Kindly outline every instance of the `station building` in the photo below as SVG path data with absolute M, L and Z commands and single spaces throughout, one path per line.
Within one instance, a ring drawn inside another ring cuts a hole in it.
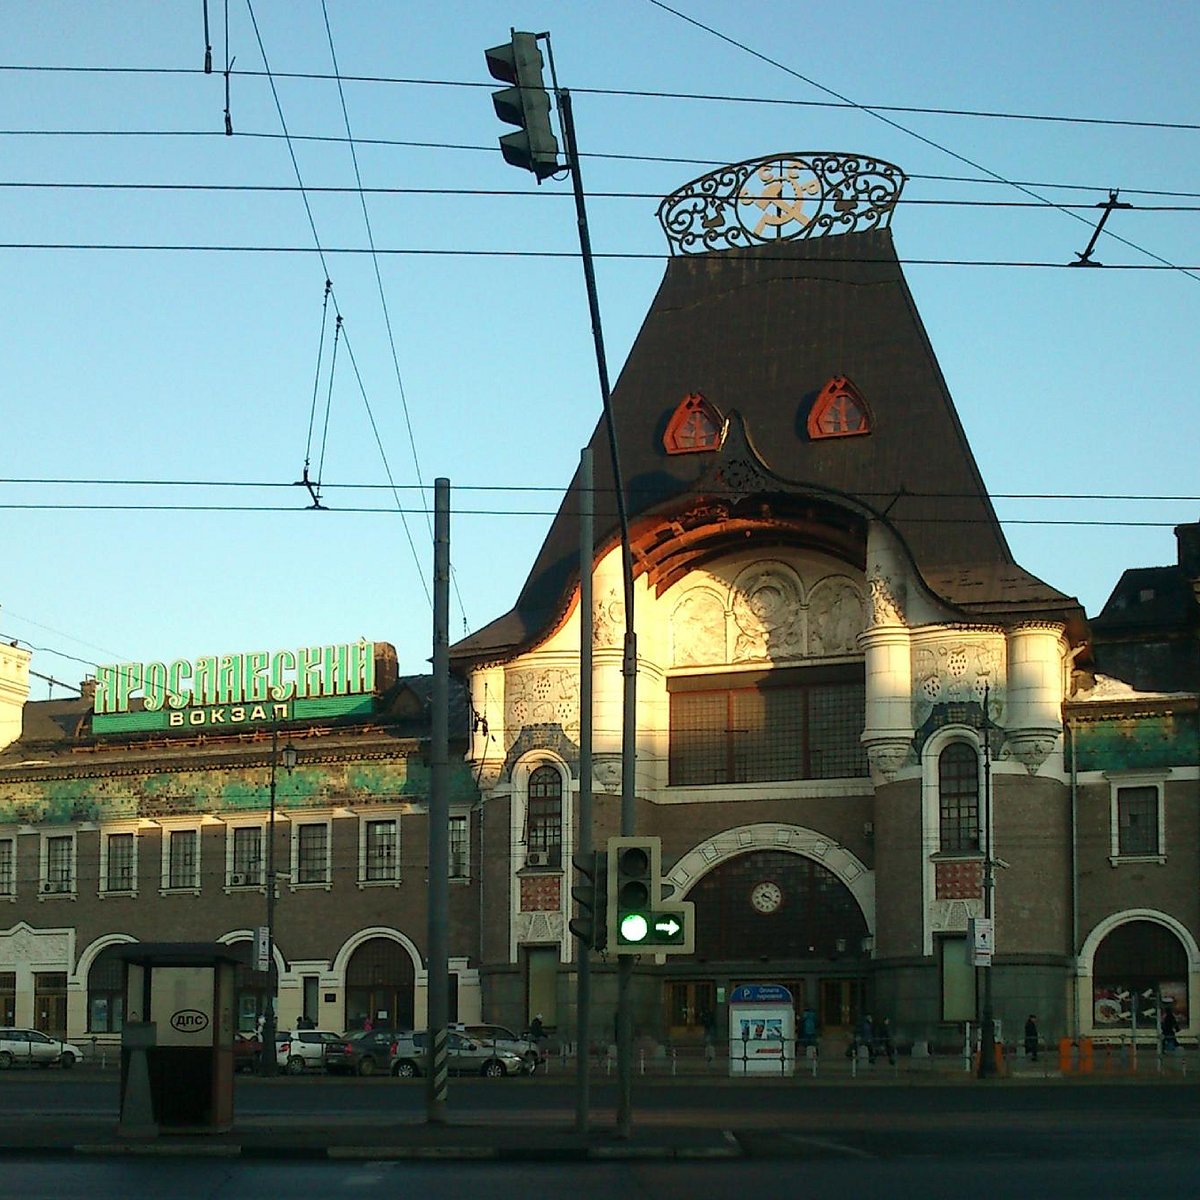
M 1037 1012 L 1044 1036 L 1153 1037 L 1161 1009 L 1171 1006 L 1186 1039 L 1200 1033 L 1200 726 L 1200 526 L 1180 526 L 1177 565 L 1130 570 L 1092 623 L 1075 600 L 1014 562 L 902 271 L 890 228 L 905 179 L 896 166 L 855 155 L 788 153 L 726 167 L 680 188 L 658 210 L 672 257 L 611 398 L 628 521 L 637 650 L 637 832 L 662 838 L 665 877 L 695 908 L 695 953 L 636 964 L 635 1029 L 659 1045 L 721 1035 L 729 996 L 741 984 L 783 984 L 836 1041 L 866 1012 L 889 1018 L 896 1040 L 955 1045 L 978 1016 L 981 970 L 992 971 L 994 1010 L 1007 1041 Z M 122 1021 L 115 948 L 128 941 L 219 940 L 243 949 L 238 1020 L 249 1026 L 262 1009 L 267 979 L 250 952 L 264 913 L 272 794 L 278 891 L 274 928 L 280 1023 L 421 1025 L 425 1019 L 429 677 L 398 677 L 390 646 L 363 644 L 121 666 L 97 674 L 78 699 L 29 702 L 28 651 L 0 646 L 0 1021 L 113 1040 Z M 607 426 L 593 433 L 595 540 L 580 553 L 580 479 L 573 480 L 512 608 L 452 648 L 451 1017 L 524 1026 L 536 1013 L 559 1039 L 611 1040 L 615 964 L 596 957 L 594 1027 L 576 1029 L 571 852 L 579 840 L 581 636 L 592 646 L 594 842 L 619 833 L 626 581 Z M 993 965 L 973 963 L 972 922 L 986 916 L 990 857 Z M 582 571 L 593 572 L 593 609 L 579 612 Z

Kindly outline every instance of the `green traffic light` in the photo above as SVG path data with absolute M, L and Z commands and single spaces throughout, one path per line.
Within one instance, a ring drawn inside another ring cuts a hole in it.
M 646 917 L 642 913 L 632 912 L 623 915 L 620 920 L 619 932 L 622 941 L 629 943 L 639 943 L 645 940 L 649 931 L 649 924 Z

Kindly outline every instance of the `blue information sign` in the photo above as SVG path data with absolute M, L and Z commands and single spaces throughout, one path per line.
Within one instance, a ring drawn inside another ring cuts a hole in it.
M 732 992 L 730 999 L 731 1004 L 753 1003 L 757 1004 L 768 1003 L 791 1003 L 793 999 L 789 989 L 781 985 L 772 984 L 768 985 L 741 985 Z

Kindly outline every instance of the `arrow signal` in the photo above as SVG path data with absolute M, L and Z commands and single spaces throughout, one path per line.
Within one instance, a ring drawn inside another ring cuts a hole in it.
M 672 917 L 666 917 L 668 918 L 655 920 L 654 931 L 665 933 L 669 936 L 673 936 L 682 930 L 682 926 Z

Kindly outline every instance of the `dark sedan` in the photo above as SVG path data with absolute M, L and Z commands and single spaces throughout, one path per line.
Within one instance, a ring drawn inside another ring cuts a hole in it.
M 391 1059 L 391 1047 L 398 1035 L 392 1030 L 360 1031 L 349 1033 L 339 1042 L 328 1044 L 325 1053 L 325 1066 L 328 1071 L 334 1073 L 353 1073 L 365 1076 L 376 1072 L 387 1073 Z

